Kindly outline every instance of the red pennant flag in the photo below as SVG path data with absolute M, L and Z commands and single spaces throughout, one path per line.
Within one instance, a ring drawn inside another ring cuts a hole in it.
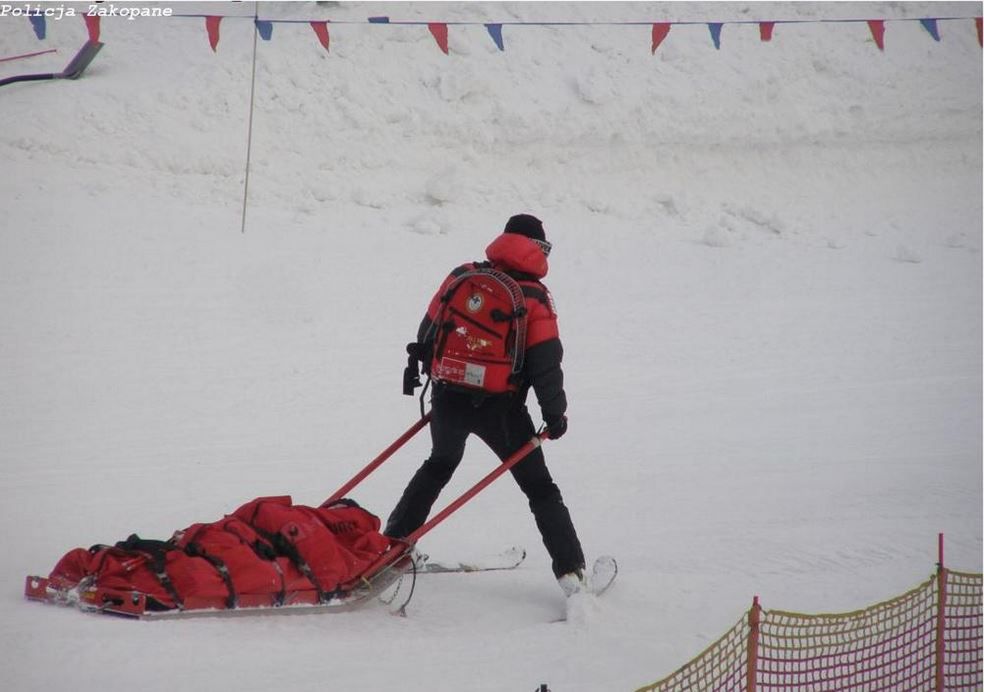
M 328 29 L 326 21 L 312 21 L 310 24 L 321 44 L 326 49 L 324 50 L 329 51 L 329 41 L 330 41 Z
M 214 53 L 216 51 L 220 36 L 219 35 L 219 27 L 222 16 L 206 16 L 205 18 L 207 31 L 210 45 Z
M 868 20 L 867 22 L 873 38 L 876 44 L 880 50 L 884 51 L 884 35 L 885 29 L 884 24 L 884 20 Z
M 775 27 L 775 22 L 760 22 L 759 26 L 760 30 L 760 38 L 762 42 L 768 42 L 772 40 L 774 27 Z
M 984 26 L 981 24 L 984 23 L 984 18 L 978 17 L 975 20 L 977 30 L 978 40 L 980 45 L 984 46 Z
M 98 42 L 100 37 L 100 16 L 91 16 L 86 13 L 83 17 L 88 31 L 89 41 L 94 42 Z
M 448 41 L 448 28 L 446 24 L 442 23 L 429 23 L 428 27 L 440 48 L 445 54 L 449 54 Z
M 671 26 L 669 23 L 654 23 L 652 26 L 652 46 L 651 50 L 654 55 L 659 46 L 669 33 Z

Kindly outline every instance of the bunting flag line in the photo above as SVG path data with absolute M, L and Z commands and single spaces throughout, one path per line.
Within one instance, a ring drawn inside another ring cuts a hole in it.
M 872 36 L 879 50 L 884 51 L 884 35 L 885 31 L 884 20 L 868 20 L 867 22 Z
M 935 41 L 940 42 L 941 38 L 938 29 L 938 24 L 936 19 L 926 18 L 928 19 L 921 19 L 920 23 L 932 37 Z
M 205 17 L 205 24 L 208 37 L 209 43 L 213 52 L 217 52 L 217 47 L 220 37 L 220 23 L 223 17 L 211 15 Z
M 40 40 L 44 40 L 46 36 L 46 21 L 44 16 L 32 16 L 29 18 L 36 36 Z
M 493 41 L 500 51 L 505 51 L 502 34 L 502 24 L 486 24 L 485 26 Z
M 312 21 L 310 24 L 319 41 L 324 48 L 326 52 L 330 52 L 329 47 L 330 39 L 327 25 L 328 21 Z
M 434 37 L 439 47 L 445 55 L 449 55 L 448 38 L 448 25 L 444 23 L 428 23 L 428 27 L 431 33 Z
M 653 55 L 660 45 L 667 36 L 670 30 L 671 26 L 669 23 L 657 23 L 652 25 L 652 42 L 651 51 Z
M 721 36 L 724 25 L 740 25 L 757 24 L 761 42 L 772 42 L 776 24 L 840 24 L 866 22 L 873 41 L 881 52 L 885 50 L 886 22 L 894 23 L 918 21 L 934 41 L 941 42 L 939 22 L 974 20 L 978 44 L 984 49 L 984 25 L 980 16 L 881 19 L 815 19 L 793 20 L 741 20 L 717 22 L 681 21 L 654 22 L 648 21 L 604 21 L 486 22 L 468 21 L 446 22 L 411 20 L 393 20 L 388 16 L 371 16 L 364 20 L 263 19 L 238 15 L 169 14 L 174 18 L 204 18 L 210 47 L 216 53 L 220 35 L 221 19 L 249 19 L 254 22 L 256 31 L 264 41 L 272 41 L 273 25 L 277 23 L 299 24 L 306 23 L 311 26 L 321 46 L 328 52 L 329 44 L 328 23 L 343 24 L 374 24 L 412 26 L 426 25 L 438 47 L 445 55 L 449 55 L 448 34 L 449 26 L 483 26 L 500 52 L 504 52 L 503 29 L 505 25 L 526 27 L 549 26 L 557 27 L 586 26 L 651 26 L 651 54 L 655 54 L 667 37 L 673 25 L 706 25 L 715 49 L 721 50 Z M 90 41 L 100 42 L 100 14 L 71 10 L 66 13 L 72 16 L 83 15 Z M 47 40 L 47 27 L 45 15 L 39 11 L 22 11 L 19 16 L 27 16 L 38 40 Z
M 707 25 L 713 42 L 716 49 L 720 51 L 721 32 L 723 27 L 723 23 L 708 23 Z
M 83 17 L 85 22 L 90 42 L 98 43 L 99 41 L 101 31 L 100 24 L 100 16 L 91 16 L 87 14 Z

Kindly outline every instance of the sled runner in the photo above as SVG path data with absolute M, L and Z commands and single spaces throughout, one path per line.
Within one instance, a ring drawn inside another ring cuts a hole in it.
M 417 572 L 458 571 L 453 565 L 442 571 L 414 549 L 418 540 L 546 440 L 546 431 L 534 436 L 524 446 L 405 539 L 391 539 L 380 533 L 380 519 L 345 496 L 431 420 L 429 412 L 317 508 L 294 504 L 289 496 L 255 498 L 216 522 L 194 524 L 177 532 L 168 540 L 150 540 L 134 535 L 115 544 L 73 549 L 64 555 L 47 577 L 27 576 L 24 595 L 29 599 L 91 611 L 147 619 L 217 615 L 275 614 L 348 611 L 378 599 L 400 613 L 411 598 Z

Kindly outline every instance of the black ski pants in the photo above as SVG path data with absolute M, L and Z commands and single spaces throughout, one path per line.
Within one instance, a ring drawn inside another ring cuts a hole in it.
M 433 445 L 431 454 L 414 475 L 387 521 L 385 532 L 390 537 L 401 538 L 410 534 L 424 523 L 440 493 L 452 477 L 464 454 L 467 437 L 473 433 L 483 440 L 502 461 L 525 444 L 536 432 L 526 405 L 515 396 L 496 396 L 478 400 L 472 394 L 449 389 L 437 383 L 433 394 L 430 427 Z M 527 498 L 545 547 L 550 555 L 555 576 L 559 576 L 584 567 L 584 557 L 580 543 L 559 489 L 553 480 L 546 465 L 542 449 L 538 447 L 509 471 Z

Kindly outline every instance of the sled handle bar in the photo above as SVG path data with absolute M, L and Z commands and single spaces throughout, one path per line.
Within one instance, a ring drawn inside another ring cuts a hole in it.
M 329 497 L 321 506 L 326 506 L 342 498 L 384 462 L 418 432 L 430 422 L 431 413 L 427 412 L 413 425 L 350 480 Z
M 421 537 L 440 523 L 500 476 L 524 459 L 534 450 L 542 445 L 543 440 L 549 439 L 549 432 L 545 430 L 535 435 L 518 450 L 500 463 L 496 468 L 431 519 L 403 539 L 393 539 L 389 549 L 384 552 L 370 565 L 363 571 L 362 575 L 374 575 L 387 566 L 394 563 L 407 554 Z
M 404 541 L 409 544 L 414 544 L 423 536 L 457 510 L 500 476 L 513 467 L 542 445 L 543 441 L 550 438 L 548 430 L 544 430 L 535 435 L 519 449 L 502 462 L 482 479 L 451 503 L 444 509 L 406 537 Z

